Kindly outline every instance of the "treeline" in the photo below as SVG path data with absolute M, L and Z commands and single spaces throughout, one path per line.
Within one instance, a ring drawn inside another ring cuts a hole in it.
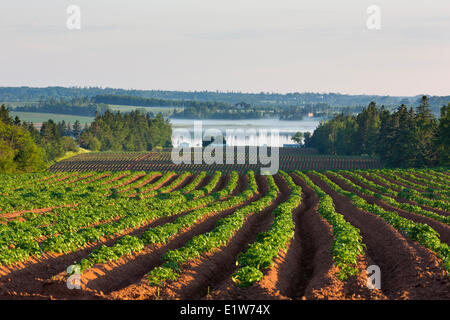
M 136 96 L 122 95 L 98 95 L 91 99 L 92 103 L 102 104 L 135 106 L 150 107 L 203 107 L 207 108 L 214 107 L 225 107 L 229 106 L 228 104 L 219 102 L 203 102 L 192 100 L 174 100 L 151 98 L 144 98 Z
M 193 119 L 258 119 L 266 117 L 274 116 L 274 112 L 270 110 L 265 110 L 261 108 L 256 108 L 244 102 L 242 102 L 232 106 L 219 103 L 210 104 L 200 103 L 194 104 L 186 107 L 182 110 L 173 112 L 172 118 Z
M 16 111 L 35 112 L 78 115 L 81 116 L 94 116 L 103 114 L 108 110 L 110 105 L 118 105 L 142 107 L 174 107 L 175 110 L 171 116 L 172 118 L 195 119 L 250 119 L 277 118 L 283 120 L 300 120 L 312 113 L 314 116 L 328 118 L 331 113 L 339 111 L 354 112 L 363 109 L 358 107 L 335 108 L 332 112 L 330 106 L 322 103 L 316 104 L 308 104 L 300 106 L 253 106 L 250 104 L 242 101 L 233 105 L 226 103 L 214 101 L 176 100 L 145 98 L 134 96 L 124 96 L 123 95 L 98 95 L 91 98 L 88 97 L 76 98 L 69 100 L 52 98 L 47 100 L 42 100 L 35 104 L 28 104 L 24 106 L 19 106 L 14 109 Z M 154 116 L 151 111 L 150 116 Z
M 171 147 L 172 130 L 169 121 L 164 119 L 161 115 L 151 118 L 149 114 L 144 114 L 137 111 L 124 114 L 107 111 L 101 115 L 97 114 L 95 121 L 89 126 L 82 127 L 78 120 L 72 125 L 63 121 L 56 123 L 51 119 L 42 123 L 39 130 L 30 122 L 23 122 L 16 116 L 13 120 L 4 104 L 0 108 L 0 173 L 10 173 L 35 172 L 44 170 L 68 152 L 78 152 L 78 145 L 93 151 L 149 151 L 156 147 Z
M 450 145 L 450 104 L 441 108 L 441 114 L 438 120 L 432 113 L 428 100 L 425 95 L 416 109 L 409 108 L 403 104 L 395 111 L 391 112 L 383 107 L 378 108 L 376 104 L 372 103 L 356 116 L 341 114 L 337 115 L 331 120 L 320 124 L 311 137 L 308 133 L 305 138 L 305 146 L 318 149 L 319 153 L 325 154 L 348 155 L 363 155 L 378 156 L 386 166 L 395 167 L 414 167 L 435 166 L 439 165 L 446 166 L 450 165 L 449 151 Z
M 327 119 L 338 113 L 351 114 L 361 112 L 364 106 L 360 105 L 336 106 L 321 102 L 311 103 L 300 102 L 295 99 L 291 102 L 298 102 L 298 104 L 289 104 L 277 102 L 271 105 L 263 103 L 259 105 L 250 103 L 243 101 L 233 104 L 218 101 L 180 100 L 142 97 L 138 96 L 112 94 L 104 94 L 91 97 L 87 96 L 73 98 L 69 100 L 65 98 L 50 98 L 46 100 L 40 100 L 36 103 L 30 103 L 23 106 L 18 106 L 13 110 L 18 111 L 64 114 L 95 117 L 98 114 L 102 114 L 108 110 L 110 105 L 117 105 L 143 107 L 172 107 L 176 109 L 171 116 L 173 118 L 196 119 L 250 119 L 277 118 L 283 120 L 301 120 L 311 114 L 315 117 Z M 432 97 L 431 100 L 437 103 L 443 100 L 439 97 Z M 404 98 L 400 100 L 408 102 L 411 100 Z
M 401 104 L 410 105 L 415 107 L 419 105 L 421 96 L 402 97 L 390 96 L 364 95 L 353 95 L 334 93 L 315 93 L 309 92 L 301 93 L 297 92 L 284 94 L 264 92 L 256 93 L 232 92 L 208 91 L 175 91 L 153 90 L 130 90 L 109 88 L 93 87 L 50 87 L 44 88 L 22 87 L 0 87 L 0 101 L 9 102 L 23 101 L 28 102 L 52 98 L 61 99 L 69 99 L 83 97 L 93 97 L 99 95 L 109 95 L 132 96 L 157 99 L 171 100 L 216 101 L 233 105 L 242 101 L 257 106 L 282 106 L 299 105 L 323 103 L 335 107 L 342 107 L 367 106 L 372 100 L 380 105 L 385 105 L 386 107 L 397 106 Z M 430 97 L 430 102 L 433 112 L 438 113 L 441 106 L 443 105 L 442 100 L 449 101 L 450 97 L 447 96 L 443 97 Z
M 361 111 L 362 108 L 358 107 L 332 108 L 328 105 L 323 103 L 318 103 L 316 104 L 308 104 L 297 106 L 280 107 L 276 109 L 276 114 L 280 120 L 301 120 L 305 117 L 312 115 L 312 116 L 327 119 L 335 112 L 343 112 L 349 114 Z
M 306 117 L 312 116 L 327 119 L 331 117 L 334 113 L 341 112 L 348 114 L 356 113 L 362 110 L 364 107 L 346 107 L 332 108 L 326 104 L 309 104 L 298 106 L 265 106 L 260 106 L 256 107 L 244 102 L 233 105 L 205 105 L 200 103 L 195 106 L 186 107 L 182 110 L 175 111 L 171 118 L 196 119 L 233 119 L 237 120 L 242 119 L 261 119 L 265 118 L 285 120 L 302 120 Z
M 3 104 L 0 108 L 0 173 L 13 173 L 42 171 L 54 162 L 54 160 L 62 156 L 68 151 L 77 151 L 76 143 L 74 139 L 68 136 L 62 136 L 60 129 L 62 124 L 57 124 L 52 120 L 43 123 L 40 130 L 36 129 L 31 122 L 23 122 L 17 117 L 11 118 L 8 110 Z
M 94 121 L 87 129 L 83 130 L 77 139 L 82 147 L 95 151 L 149 151 L 158 146 L 165 147 L 171 147 L 172 129 L 169 120 L 165 120 L 159 113 L 155 118 L 151 118 L 149 114 L 145 114 L 138 111 L 134 111 L 127 113 L 114 112 L 106 111 L 103 115 L 98 115 Z
M 84 116 L 94 116 L 98 113 L 104 113 L 109 107 L 100 103 L 96 103 L 92 102 L 90 98 L 86 97 L 81 98 L 75 98 L 67 100 L 63 98 L 57 99 L 51 98 L 47 100 L 41 100 L 36 104 L 29 104 L 22 106 L 17 106 L 13 111 L 30 112 L 49 113 L 62 114 L 66 114 Z

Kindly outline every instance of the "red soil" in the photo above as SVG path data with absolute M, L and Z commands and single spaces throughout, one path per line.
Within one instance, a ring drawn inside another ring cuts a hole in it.
M 418 206 L 425 210 L 432 211 L 438 214 L 446 216 L 450 215 L 450 213 L 445 211 L 441 209 L 434 208 L 427 206 L 418 204 L 412 201 L 405 199 L 397 197 L 393 197 L 397 202 L 413 204 Z M 349 179 L 354 183 L 364 187 L 369 190 L 379 193 L 381 193 L 379 191 L 375 190 L 372 188 L 370 188 L 365 184 L 356 180 L 349 176 L 345 174 L 342 175 Z M 390 187 L 383 183 L 369 176 L 365 175 L 364 174 L 364 178 L 384 187 L 390 188 Z M 393 190 L 398 191 L 400 190 L 396 188 L 392 188 Z M 392 197 L 392 196 L 384 193 L 383 194 L 387 196 Z
M 256 239 L 256 236 L 259 232 L 267 230 L 272 221 L 271 213 L 277 202 L 283 201 L 284 197 L 280 195 L 277 201 L 270 207 L 262 212 L 251 215 L 246 220 L 243 227 L 237 232 L 226 246 L 209 253 L 203 255 L 202 258 L 184 265 L 181 276 L 176 282 L 171 282 L 159 292 L 160 297 L 167 299 L 201 299 L 210 291 L 218 286 L 230 276 L 236 268 L 235 263 L 237 254 L 243 250 Z M 252 201 L 259 199 L 266 194 L 268 189 L 267 184 L 264 178 L 260 177 L 258 181 L 260 192 Z
M 144 174 L 139 175 L 135 176 L 130 179 L 124 181 L 120 184 L 114 187 L 116 187 L 117 188 L 125 186 L 134 182 L 139 179 L 140 179 L 146 175 Z
M 127 230 L 120 235 L 113 239 L 103 239 L 97 243 L 88 245 L 84 248 L 75 252 L 68 254 L 44 254 L 40 259 L 32 258 L 25 263 L 21 263 L 11 267 L 0 267 L 0 299 L 6 299 L 35 298 L 40 299 L 44 298 L 67 299 L 86 299 L 101 298 L 103 294 L 101 290 L 91 290 L 87 288 L 83 291 L 67 289 L 65 281 L 65 271 L 68 266 L 74 263 L 74 261 L 79 261 L 101 245 L 105 245 L 109 246 L 126 234 L 138 236 L 144 232 L 147 228 L 165 224 L 173 221 L 177 216 L 172 217 L 164 217 L 150 222 L 146 225 L 142 227 Z M 235 194 L 239 193 L 246 188 L 246 179 L 242 177 Z M 188 237 L 203 231 L 200 227 L 200 231 L 191 230 L 183 233 L 184 237 Z M 229 177 L 224 176 L 217 190 L 226 186 Z M 173 240 L 180 241 L 179 235 Z M 110 267 L 105 266 L 107 270 Z
M 104 178 L 109 176 L 111 174 L 105 174 L 100 176 L 93 178 L 95 179 L 91 179 L 87 181 L 83 181 L 83 183 L 90 183 Z
M 25 213 L 43 213 L 51 211 L 58 208 L 66 208 L 75 207 L 78 205 L 76 204 L 67 204 L 69 205 L 65 205 L 56 207 L 43 208 L 30 210 L 24 210 L 12 212 L 8 213 L 0 214 L 0 218 L 3 218 L 10 219 L 22 216 Z
M 382 276 L 382 292 L 390 299 L 450 299 L 450 281 L 444 270 L 439 267 L 440 260 L 432 252 L 413 241 L 409 240 L 378 216 L 355 208 L 347 197 L 341 195 L 329 188 L 327 184 L 313 174 L 308 174 L 312 181 L 326 192 L 332 196 L 337 211 L 345 216 L 346 220 L 361 231 L 362 238 L 367 247 L 366 253 L 374 263 L 380 267 Z
M 174 238 L 164 245 L 153 245 L 149 246 L 143 251 L 132 256 L 125 257 L 114 263 L 110 263 L 92 268 L 82 277 L 87 279 L 87 290 L 91 290 L 98 291 L 101 287 L 103 292 L 110 293 L 115 298 L 118 296 L 124 298 L 131 294 L 135 294 L 137 290 L 135 282 L 141 280 L 153 268 L 162 264 L 161 256 L 166 252 L 184 246 L 188 240 L 197 235 L 208 232 L 214 228 L 218 220 L 231 214 L 237 209 L 246 205 L 250 202 L 255 200 L 256 196 L 244 203 L 231 209 L 207 216 L 197 223 L 196 225 L 181 232 Z M 241 176 L 238 188 L 233 194 L 235 195 L 240 193 L 246 188 L 247 182 L 246 176 Z M 148 294 L 155 294 L 154 287 Z M 128 288 L 131 284 L 132 289 Z
M 129 191 L 133 189 L 140 188 L 146 185 L 154 182 L 162 176 L 159 174 L 157 175 L 152 176 L 149 178 L 144 180 L 139 184 L 135 187 L 126 189 L 121 191 L 121 192 L 125 192 Z
M 395 211 L 401 216 L 410 220 L 421 223 L 427 224 L 439 233 L 441 241 L 445 243 L 450 244 L 450 226 L 430 218 L 417 214 L 406 211 L 392 206 L 383 201 L 378 199 L 374 197 L 364 195 L 358 192 L 354 189 L 349 186 L 343 181 L 331 175 L 328 175 L 329 178 L 340 185 L 343 188 L 356 194 L 367 201 L 368 203 L 377 205 L 388 211 Z M 348 178 L 355 183 L 358 184 L 356 180 Z M 365 184 L 359 184 L 365 188 L 367 188 Z
M 80 177 L 77 178 L 77 179 L 65 182 L 68 184 L 71 184 L 76 182 L 88 179 L 94 175 L 93 173 L 86 176 Z

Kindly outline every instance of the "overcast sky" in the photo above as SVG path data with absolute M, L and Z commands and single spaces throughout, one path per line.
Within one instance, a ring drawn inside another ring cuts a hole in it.
M 0 0 L 0 86 L 99 86 L 121 88 L 183 90 L 210 90 L 256 92 L 328 92 L 403 95 L 429 94 L 436 95 L 450 95 L 450 0 L 440 0 L 230 0 Z M 381 9 L 381 30 L 369 30 L 366 25 L 368 5 L 377 4 Z M 69 30 L 66 25 L 68 6 L 73 4 L 81 7 L 81 30 Z

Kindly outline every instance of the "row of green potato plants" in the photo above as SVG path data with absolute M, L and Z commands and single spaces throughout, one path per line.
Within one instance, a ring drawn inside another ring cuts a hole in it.
M 161 188 L 162 184 L 170 179 L 174 176 L 176 175 L 176 173 L 172 171 L 171 171 L 164 173 L 159 179 L 150 183 L 146 184 L 138 188 L 125 191 L 125 192 L 121 195 L 125 197 L 133 195 L 139 195 L 139 197 L 143 196 L 144 194 L 148 197 L 152 197 L 157 195 L 160 193 L 156 190 L 160 190 L 157 188 Z M 167 189 L 174 184 L 172 184 L 172 183 L 165 187 L 165 189 Z
M 318 196 L 320 201 L 318 208 L 318 213 L 332 226 L 333 241 L 331 251 L 334 263 L 338 270 L 338 278 L 344 281 L 348 280 L 352 276 L 358 273 L 357 265 L 358 261 L 358 257 L 364 254 L 365 246 L 360 234 L 360 230 L 345 220 L 344 216 L 336 211 L 332 197 L 325 192 L 318 186 L 304 173 L 299 171 L 294 172 L 303 179 L 309 187 L 313 189 Z
M 183 193 L 188 193 L 194 191 L 195 188 L 206 178 L 207 174 L 205 171 L 203 171 L 199 173 L 190 184 L 188 184 L 179 191 Z
M 419 172 L 423 172 L 423 171 L 433 176 L 439 177 L 439 178 L 443 179 L 443 182 L 448 183 L 450 182 L 450 175 L 449 175 L 443 172 L 448 172 L 448 168 L 435 168 L 433 169 L 423 169 Z
M 216 186 L 221 176 L 221 172 L 215 172 L 209 184 L 200 190 L 195 190 L 206 177 L 208 172 L 202 171 L 195 177 L 192 181 L 182 188 L 178 190 L 174 190 L 174 186 L 178 186 L 188 177 L 194 174 L 190 172 L 186 172 L 175 180 L 169 185 L 165 187 L 152 191 L 150 195 L 162 199 L 170 198 L 180 194 L 189 194 L 194 198 L 203 195 L 206 187 Z M 136 192 L 135 197 L 140 198 L 142 197 L 139 187 L 133 191 Z M 206 193 L 211 193 L 213 189 L 208 189 Z M 161 189 L 165 189 L 165 192 L 162 192 Z M 149 193 L 145 196 L 148 197 Z M 170 189 L 170 192 L 166 191 Z
M 28 186 L 37 184 L 42 185 L 57 179 L 57 178 L 63 174 L 62 172 L 57 175 L 53 173 L 25 173 L 21 174 L 0 174 L 0 194 L 5 195 L 9 194 L 15 190 L 23 188 Z M 67 172 L 65 175 L 69 175 Z
M 147 274 L 147 278 L 150 284 L 154 286 L 163 286 L 166 281 L 171 280 L 177 280 L 180 276 L 181 269 L 184 264 L 188 262 L 201 257 L 201 255 L 216 250 L 221 247 L 226 246 L 237 231 L 241 229 L 249 215 L 259 213 L 271 205 L 278 195 L 279 190 L 272 176 L 266 176 L 269 186 L 268 194 L 248 205 L 238 209 L 232 214 L 220 219 L 217 223 L 215 228 L 209 232 L 196 236 L 187 242 L 185 246 L 174 250 L 170 250 L 164 254 L 162 258 L 164 262 L 162 265 L 153 269 Z
M 142 251 L 145 247 L 151 244 L 160 245 L 164 244 L 168 242 L 183 230 L 190 228 L 204 218 L 210 215 L 227 210 L 242 204 L 253 196 L 259 191 L 253 188 L 257 183 L 249 183 L 248 189 L 239 195 L 230 197 L 226 200 L 212 203 L 211 205 L 194 210 L 182 216 L 177 218 L 174 222 L 147 229 L 140 237 L 136 236 L 128 236 L 123 237 L 117 241 L 111 246 L 102 246 L 95 250 L 85 258 L 78 263 L 81 271 L 88 269 L 97 264 L 102 264 L 112 261 L 116 261 L 126 255 Z M 236 175 L 234 175 L 227 189 L 229 196 L 237 184 Z M 255 182 L 254 172 L 248 172 L 247 175 L 250 182 Z
M 405 179 L 398 175 L 394 174 L 394 171 L 385 169 L 383 170 L 376 171 L 377 174 L 382 174 L 382 175 L 399 182 L 403 184 L 407 185 L 419 190 L 425 190 L 425 192 L 421 194 L 425 197 L 432 199 L 437 198 L 435 199 L 446 200 L 448 201 L 450 196 L 450 192 L 443 190 L 438 190 L 434 189 L 430 186 L 426 186 L 419 184 L 413 182 L 413 181 Z
M 40 255 L 42 246 L 62 246 L 71 242 L 71 236 L 91 225 L 122 218 L 130 216 L 139 210 L 147 210 L 144 202 L 140 203 L 137 201 L 119 202 L 112 204 L 99 204 L 95 206 L 81 206 L 75 210 L 71 208 L 59 208 L 39 219 L 41 221 L 45 218 L 55 222 L 46 226 L 34 225 L 37 221 L 27 222 L 29 221 L 19 222 L 15 221 L 11 222 L 6 226 L 1 225 L 0 232 L 0 263 L 8 265 L 17 262 L 25 261 L 30 255 L 36 254 Z M 40 247 L 38 239 L 45 238 Z
M 58 220 L 55 224 L 41 228 L 29 222 L 17 222 L 6 225 L 0 225 L 0 263 L 8 265 L 26 260 L 32 254 L 40 255 L 43 251 L 62 252 L 70 252 L 89 242 L 94 242 L 107 235 L 111 236 L 116 232 L 144 223 L 148 220 L 157 218 L 171 213 L 172 207 L 184 210 L 189 209 L 187 203 L 199 206 L 202 205 L 202 199 L 193 200 L 195 196 L 200 197 L 215 186 L 210 186 L 202 190 L 197 190 L 196 195 L 185 195 L 177 194 L 172 198 L 162 200 L 157 198 L 152 198 L 136 201 L 132 201 L 124 199 L 118 199 L 115 203 L 101 204 L 94 206 L 84 206 L 75 211 L 62 212 L 69 209 L 56 209 L 61 210 L 60 214 L 56 214 Z M 40 245 L 35 240 L 43 236 L 47 237 Z M 152 204 L 162 209 L 158 211 L 152 210 Z M 89 228 L 89 226 L 102 221 L 102 224 Z M 203 200 L 203 202 L 213 201 L 214 199 Z M 213 184 L 219 180 L 210 180 Z M 218 192 L 217 197 L 222 195 Z M 113 222 L 104 223 L 109 220 Z M 121 220 L 116 221 L 117 217 Z
M 85 190 L 83 191 L 74 192 L 71 187 L 61 190 L 60 194 L 63 194 L 65 201 L 61 201 L 61 203 L 55 203 L 54 208 L 46 213 L 36 212 L 26 212 L 21 215 L 20 219 L 25 219 L 27 223 L 20 221 L 8 221 L 7 224 L 12 225 L 17 229 L 22 225 L 27 225 L 31 223 L 34 227 L 53 224 L 59 217 L 63 213 L 68 213 L 70 216 L 74 214 L 73 210 L 69 210 L 70 207 L 77 206 L 77 211 L 74 213 L 82 213 L 82 209 L 88 209 L 98 207 L 111 205 L 111 200 L 103 196 L 104 191 L 111 185 L 107 182 L 112 178 L 109 175 L 109 179 L 105 181 L 96 181 L 89 185 L 85 184 Z M 43 200 L 47 196 L 44 189 L 39 195 Z M 92 191 L 97 189 L 101 186 L 102 191 L 98 193 Z M 48 208 L 48 206 L 43 205 L 38 207 Z M 67 222 L 69 227 L 71 225 L 70 220 Z M 74 217 L 75 220 L 78 217 Z
M 125 198 L 129 197 L 133 195 L 138 199 L 144 198 L 144 192 L 146 197 L 153 197 L 163 193 L 166 193 L 176 187 L 180 183 L 188 176 L 192 174 L 190 172 L 186 172 L 178 177 L 168 185 L 162 187 L 162 185 L 176 175 L 176 173 L 172 171 L 161 175 L 161 174 L 154 172 L 148 176 L 153 177 L 156 175 L 161 177 L 157 180 L 138 187 L 138 185 L 134 188 L 126 184 L 119 188 L 110 188 L 108 195 L 109 197 L 115 199 L 120 197 Z M 141 178 L 131 184 L 138 182 L 142 183 Z M 143 177 L 146 179 L 147 175 Z
M 57 186 L 65 185 L 75 183 L 79 181 L 82 181 L 86 179 L 91 177 L 93 174 L 92 172 L 86 172 L 82 173 L 74 173 L 71 175 L 63 176 L 56 179 L 52 179 L 49 181 L 47 181 L 47 184 L 51 184 L 52 187 Z
M 141 171 L 135 171 L 137 172 L 133 172 L 127 173 L 127 175 L 115 181 L 108 183 L 108 188 L 104 189 L 105 191 L 103 195 L 108 197 L 109 193 L 109 190 L 113 189 L 117 190 L 128 185 L 128 183 L 131 183 L 137 180 L 141 177 L 145 175 L 145 172 Z
M 161 200 L 157 198 L 135 201 L 135 205 L 128 205 L 129 201 L 121 202 L 126 206 L 126 210 L 121 210 L 124 214 L 120 216 L 120 220 L 104 223 L 90 228 L 80 229 L 75 233 L 72 231 L 61 233 L 59 236 L 46 239 L 42 245 L 43 250 L 53 252 L 65 253 L 74 251 L 90 243 L 94 243 L 105 237 L 113 237 L 125 230 L 142 226 L 150 220 L 173 215 L 189 210 L 197 206 L 204 206 L 215 200 L 228 196 L 230 192 L 230 188 L 233 189 L 237 186 L 238 175 L 235 173 L 226 188 L 206 198 L 195 198 L 191 194 L 183 195 L 178 193 L 167 199 Z M 206 195 L 207 190 L 198 190 L 197 197 Z
M 395 170 L 394 172 L 396 175 L 405 177 L 410 180 L 419 182 L 429 187 L 436 189 L 449 191 L 450 190 L 450 186 L 446 184 L 442 184 L 432 180 L 423 178 L 414 173 L 414 171 L 408 170 L 410 171 L 402 170 Z
M 356 189 L 363 194 L 375 197 L 387 203 L 397 209 L 401 209 L 436 220 L 445 224 L 450 225 L 450 216 L 446 216 L 435 213 L 435 212 L 423 209 L 420 206 L 407 203 L 402 203 L 398 202 L 393 198 L 380 193 L 378 193 L 362 187 L 358 185 L 354 184 Z M 378 185 L 371 181 L 366 179 L 360 175 L 352 172 L 346 171 L 345 173 L 357 180 L 376 190 L 389 194 L 393 196 L 399 196 L 398 193 L 388 188 Z M 332 174 L 341 179 L 345 179 L 345 177 L 338 173 L 333 172 Z
M 0 204 L 11 209 L 7 211 L 32 210 L 36 208 L 42 208 L 59 207 L 72 204 L 83 205 L 103 202 L 104 203 L 108 201 L 105 196 L 115 192 L 127 186 L 127 183 L 137 177 L 144 176 L 146 172 L 138 172 L 132 173 L 128 171 L 126 172 L 106 173 L 98 173 L 91 175 L 89 180 L 96 177 L 101 178 L 88 183 L 82 179 L 69 185 L 63 186 L 52 184 L 44 187 L 32 186 L 28 188 L 21 193 L 17 192 L 12 196 L 6 197 L 0 200 Z M 23 215 L 23 218 L 30 219 L 39 215 L 39 213 L 28 212 Z M 145 187 L 153 189 L 157 187 L 162 182 L 157 182 Z M 166 187 L 167 191 L 175 185 L 172 184 Z M 150 173 L 149 176 L 157 175 L 159 173 Z M 175 173 L 170 173 L 166 175 L 171 177 Z M 156 191 L 155 193 L 148 196 L 154 196 L 158 194 Z M 130 194 L 134 191 L 131 189 Z M 5 204 L 6 202 L 13 205 Z M 129 189 L 136 185 L 132 185 Z
M 119 192 L 128 192 L 133 190 L 141 185 L 146 181 L 150 181 L 159 176 L 163 176 L 161 172 L 151 171 L 152 172 L 144 173 L 146 172 L 143 173 L 141 178 L 136 180 L 133 182 L 124 185 L 117 188 L 115 189 Z
M 0 259 L 3 263 L 14 262 L 16 261 L 15 257 L 19 255 L 25 258 L 35 251 L 39 251 L 37 243 L 34 240 L 44 235 L 48 238 L 53 238 L 58 234 L 66 232 L 70 238 L 70 233 L 77 231 L 81 228 L 97 222 L 124 216 L 128 214 L 132 214 L 135 210 L 147 210 L 145 206 L 145 201 L 135 202 L 127 201 L 120 202 L 105 208 L 102 204 L 96 207 L 82 206 L 78 212 L 70 211 L 65 213 L 47 215 L 58 219 L 58 223 L 45 227 L 41 228 L 30 222 L 11 222 L 6 226 L 2 224 L 0 233 L 1 237 L 0 249 L 1 247 Z M 148 202 L 158 200 L 150 198 Z M 180 203 L 187 199 L 179 199 Z
M 425 196 L 421 193 L 416 190 L 408 188 L 402 186 L 391 182 L 380 175 L 373 173 L 367 173 L 367 175 L 380 182 L 388 186 L 390 189 L 381 186 L 377 184 L 379 190 L 383 192 L 388 193 L 394 196 L 413 201 L 419 204 L 439 209 L 446 211 L 450 211 L 450 202 L 442 200 L 435 199 L 431 199 Z M 357 171 L 360 177 L 365 173 L 361 171 Z M 398 192 L 393 189 L 400 190 Z
M 293 221 L 292 211 L 300 205 L 302 200 L 302 191 L 301 187 L 295 184 L 292 179 L 287 173 L 280 171 L 280 173 L 286 182 L 289 188 L 291 193 L 288 200 L 280 205 L 273 211 L 274 219 L 272 224 L 268 230 L 257 235 L 257 240 L 248 247 L 247 251 L 239 253 L 236 263 L 238 267 L 237 271 L 232 276 L 232 280 L 240 287 L 244 287 L 249 286 L 262 279 L 263 275 L 262 271 L 274 265 L 274 260 L 278 255 L 280 251 L 287 248 L 294 236 L 295 225 Z
M 171 192 L 174 188 L 175 187 L 179 186 L 185 180 L 192 175 L 192 173 L 187 171 L 188 172 L 184 172 L 175 179 L 170 185 L 164 186 L 158 189 L 158 194 L 163 194 Z
M 114 206 L 118 207 L 121 206 L 134 207 L 137 205 L 146 205 L 149 207 L 160 205 L 159 197 L 141 202 L 126 201 L 125 199 L 117 200 L 113 202 L 109 201 L 105 203 L 96 201 L 92 204 L 84 203 L 78 206 L 76 211 L 68 208 L 61 208 L 55 209 L 51 212 L 44 214 L 40 214 L 36 213 L 34 219 L 28 218 L 26 222 L 18 221 L 11 221 L 6 225 L 0 225 L 0 233 L 4 241 L 12 241 L 5 239 L 10 239 L 6 233 L 9 229 L 9 234 L 17 236 L 21 233 L 33 234 L 35 228 L 43 228 L 42 235 L 49 235 L 66 231 L 73 232 L 83 226 L 100 222 L 106 219 L 112 219 L 110 215 L 104 217 L 104 214 L 114 211 L 109 210 Z M 188 193 L 186 197 L 190 199 L 201 196 L 204 193 L 210 193 L 212 188 L 217 184 L 221 176 L 221 172 L 216 172 L 208 185 L 203 188 L 205 190 L 197 190 L 196 194 L 191 197 Z M 175 197 L 181 195 L 181 193 L 173 193 L 171 203 L 174 203 Z M 182 198 L 177 201 L 185 201 L 187 198 Z
M 448 245 L 440 241 L 438 233 L 427 224 L 418 223 L 400 216 L 395 211 L 388 211 L 375 204 L 370 204 L 366 201 L 353 193 L 345 190 L 331 180 L 326 176 L 317 172 L 313 172 L 328 184 L 335 191 L 349 198 L 354 206 L 362 210 L 379 216 L 389 224 L 410 239 L 418 242 L 427 248 L 436 253 L 438 257 L 442 259 L 442 268 L 448 272 L 450 271 L 450 249 Z M 351 181 L 343 177 L 342 180 L 350 186 L 357 189 L 357 186 Z
M 89 201 L 93 200 L 93 196 L 97 194 L 97 198 L 101 197 L 103 194 L 112 184 L 107 181 L 99 180 L 85 185 L 81 180 L 72 185 L 64 187 L 50 183 L 43 185 L 29 183 L 31 184 L 22 190 L 17 190 L 7 196 L 0 197 L 0 206 L 3 210 L 3 212 L 9 212 L 23 210 L 29 210 L 52 207 L 56 207 L 77 202 L 74 201 Z M 107 180 L 111 180 L 127 173 L 112 173 Z
M 430 173 L 424 170 L 416 169 L 410 169 L 412 170 L 407 172 L 410 173 L 420 179 L 424 179 L 434 184 L 437 184 L 448 190 L 450 189 L 449 184 L 449 180 L 446 178 L 440 177 Z

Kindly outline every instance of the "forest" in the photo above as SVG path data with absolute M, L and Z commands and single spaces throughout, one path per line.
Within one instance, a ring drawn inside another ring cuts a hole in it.
M 175 100 L 190 100 L 202 102 L 215 101 L 233 105 L 242 102 L 257 106 L 286 106 L 324 103 L 333 107 L 359 107 L 366 106 L 372 101 L 387 108 L 397 106 L 403 104 L 417 107 L 420 103 L 421 98 L 423 94 L 409 97 L 397 96 L 363 95 L 354 95 L 335 93 L 318 93 L 306 92 L 302 93 L 296 92 L 283 94 L 264 92 L 256 93 L 234 92 L 208 91 L 174 91 L 152 90 L 131 90 L 96 87 L 48 87 L 44 88 L 22 87 L 0 87 L 0 102 L 36 102 L 53 98 L 58 99 L 62 98 L 68 100 L 75 98 L 93 97 L 101 95 L 110 95 L 131 96 L 154 99 Z M 445 104 L 450 100 L 450 96 L 429 96 L 429 102 L 432 112 L 438 115 L 440 107 Z
M 159 115 L 154 118 L 150 118 L 149 114 L 143 114 L 137 111 L 124 114 L 107 111 L 103 115 L 98 115 L 92 124 L 83 128 L 77 120 L 73 125 L 67 124 L 63 121 L 56 123 L 51 119 L 42 123 L 41 128 L 37 129 L 32 123 L 21 121 L 18 117 L 12 118 L 7 107 L 3 104 L 0 108 L 0 173 L 14 173 L 43 171 L 68 152 L 77 152 L 78 146 L 94 151 L 149 151 L 156 147 L 171 147 L 172 128 L 169 122 Z
M 87 148 L 94 151 L 149 151 L 156 147 L 171 147 L 172 129 L 169 120 L 165 119 L 159 114 L 154 118 L 151 118 L 149 114 L 145 114 L 138 111 L 134 111 L 125 113 L 106 111 L 103 115 L 98 115 L 92 124 L 77 137 L 81 147 Z
M 213 101 L 181 100 L 175 100 L 148 98 L 144 98 L 136 96 L 108 95 L 99 95 L 92 97 L 79 97 L 68 100 L 64 98 L 56 99 L 52 98 L 34 103 L 27 103 L 23 105 L 14 107 L 14 111 L 27 112 L 61 114 L 66 114 L 80 116 L 94 116 L 105 113 L 111 105 L 116 106 L 159 107 L 176 107 L 170 118 L 195 119 L 250 119 L 277 118 L 281 120 L 301 120 L 310 114 L 327 119 L 333 114 L 339 112 L 350 113 L 356 113 L 361 111 L 363 107 L 332 107 L 324 103 L 305 104 L 300 106 L 256 106 L 242 101 L 235 104 Z
M 107 106 L 101 103 L 94 103 L 91 99 L 87 97 L 81 98 L 75 98 L 68 100 L 61 98 L 58 99 L 52 98 L 45 100 L 41 100 L 36 103 L 29 103 L 22 106 L 18 106 L 14 108 L 14 111 L 27 112 L 48 113 L 59 114 L 64 114 L 84 116 L 94 116 L 98 113 L 102 113 L 109 109 Z
M 310 132 L 305 135 L 304 147 L 317 148 L 320 154 L 348 155 L 361 155 L 378 156 L 385 165 L 391 167 L 409 167 L 446 166 L 450 165 L 449 149 L 450 143 L 450 104 L 441 107 L 441 113 L 438 120 L 433 114 L 427 97 L 423 95 L 420 105 L 415 109 L 402 104 L 393 113 L 383 107 L 378 108 L 374 101 L 358 115 L 351 115 L 339 114 L 329 121 L 321 123 L 311 136 Z M 302 134 L 297 134 L 296 138 L 299 142 Z

